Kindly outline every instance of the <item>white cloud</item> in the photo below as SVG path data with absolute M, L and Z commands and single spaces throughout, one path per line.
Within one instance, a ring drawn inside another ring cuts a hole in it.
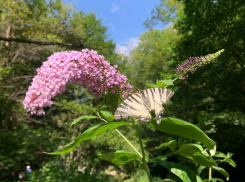
M 132 50 L 138 46 L 139 40 L 138 38 L 130 38 L 130 39 L 122 44 L 118 44 L 117 43 L 115 52 L 118 54 L 123 54 L 128 56 L 130 54 L 131 50 Z
M 111 13 L 114 13 L 119 10 L 119 6 L 118 6 L 115 4 L 113 4 L 110 10 Z

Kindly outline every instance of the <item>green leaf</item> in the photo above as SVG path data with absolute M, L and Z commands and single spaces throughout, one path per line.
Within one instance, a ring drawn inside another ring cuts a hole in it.
M 100 118 L 96 116 L 86 115 L 84 116 L 82 116 L 74 120 L 71 124 L 71 126 L 75 124 L 81 120 L 84 119 L 98 119 Z
M 220 173 L 225 177 L 228 182 L 229 178 L 229 175 L 223 168 L 219 167 L 212 167 L 213 170 L 214 168 L 214 170 L 219 172 Z
M 210 150 L 209 151 L 210 155 L 213 156 L 216 154 L 216 147 L 217 149 L 216 143 L 214 147 L 214 148 Z
M 198 175 L 200 175 L 205 168 L 208 168 L 206 166 L 202 166 L 200 165 L 197 170 Z
M 107 107 L 109 112 L 112 112 L 110 113 L 114 114 L 117 108 L 123 100 L 121 95 L 117 93 L 113 94 L 110 93 L 106 95 L 105 99 L 105 103 Z
M 173 86 L 174 84 L 173 85 L 173 80 L 169 79 L 171 80 L 159 80 L 156 82 L 157 86 L 162 87 L 168 86 L 171 85 Z
M 197 177 L 195 173 L 192 169 L 189 168 L 172 162 L 162 161 L 162 160 L 158 158 L 153 158 L 155 159 L 151 159 L 153 160 L 167 169 L 177 176 L 183 181 L 186 182 L 200 182 L 198 181 L 197 181 Z
M 116 165 L 122 165 L 127 163 L 138 158 L 139 157 L 137 153 L 124 151 L 118 150 L 117 151 L 113 151 L 101 153 L 96 154 L 102 159 L 108 161 Z
M 225 182 L 225 181 L 219 178 L 212 178 L 212 182 Z M 209 182 L 209 179 L 205 179 L 205 180 L 202 181 L 204 182 Z
M 197 152 L 193 154 L 193 160 L 197 163 L 204 166 L 210 167 L 215 166 L 217 166 L 216 162 L 214 162 L 216 161 L 211 158 L 213 157 L 206 156 L 199 152 Z
M 171 140 L 171 141 L 164 143 L 163 143 L 159 146 L 154 149 L 159 149 L 166 148 L 166 147 L 170 149 L 171 149 L 171 150 L 173 153 L 176 147 L 176 143 L 177 144 L 176 140 Z
M 104 105 L 100 108 L 100 111 L 105 110 L 108 108 L 106 107 L 108 106 Z
M 204 155 L 201 153 L 203 150 L 202 146 L 197 144 L 185 144 L 181 146 L 179 150 L 175 152 L 175 153 L 190 159 L 199 164 L 203 166 L 211 167 L 212 166 L 217 166 L 216 162 L 212 159 L 212 157 Z
M 232 159 L 227 159 L 223 162 L 226 162 L 230 164 L 231 166 L 235 168 L 236 166 L 235 160 L 234 162 Z
M 152 84 L 146 83 L 146 87 L 151 88 L 158 88 L 159 86 L 155 84 Z
M 114 114 L 113 116 L 110 112 L 106 111 L 100 111 L 100 113 L 106 120 L 110 122 L 114 121 Z
M 120 126 L 127 125 L 131 125 L 131 123 L 123 122 L 110 122 L 112 123 L 108 123 L 95 125 L 91 127 L 85 131 L 80 135 L 73 140 L 73 141 L 57 151 L 52 153 L 47 153 L 53 155 L 54 155 L 67 153 L 71 151 L 76 147 L 83 141 L 87 140 L 96 136 L 104 133 L 108 131 L 110 131 Z
M 220 158 L 227 158 L 227 157 L 224 153 L 220 152 L 217 151 L 215 155 L 213 156 Z
M 161 122 L 159 125 L 157 124 L 155 118 L 151 123 L 156 129 L 165 133 L 167 133 L 179 136 L 185 138 L 187 138 L 195 140 L 203 143 L 209 149 L 213 149 L 215 145 L 215 142 L 211 139 L 200 129 L 197 126 L 185 121 L 179 119 L 173 118 L 163 118 L 162 117 Z
M 193 156 L 194 153 L 198 152 L 202 152 L 203 150 L 202 146 L 197 144 L 183 144 L 178 151 L 177 151 L 174 153 L 188 158 L 189 158 L 193 160 L 192 156 Z

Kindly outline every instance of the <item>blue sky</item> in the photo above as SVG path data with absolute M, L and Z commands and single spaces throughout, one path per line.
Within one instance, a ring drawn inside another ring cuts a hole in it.
M 113 39 L 117 46 L 117 52 L 126 53 L 131 49 L 137 46 L 138 41 L 141 34 L 148 30 L 142 25 L 144 21 L 151 16 L 151 12 L 156 5 L 160 3 L 160 0 L 80 0 L 74 1 L 68 1 L 74 6 L 75 6 L 78 11 L 83 11 L 86 13 L 93 12 L 96 14 L 97 18 L 102 20 L 102 24 L 108 27 L 108 33 L 110 34 L 109 39 Z

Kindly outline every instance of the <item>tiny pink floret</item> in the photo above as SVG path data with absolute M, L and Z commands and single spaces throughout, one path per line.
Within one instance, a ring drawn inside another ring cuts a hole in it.
M 45 107 L 49 107 L 54 103 L 50 100 L 58 94 L 62 94 L 66 88 L 66 84 L 69 83 L 80 85 L 85 88 L 87 88 L 89 93 L 95 97 L 99 97 L 102 93 L 108 90 L 112 93 L 117 93 L 121 94 L 125 98 L 131 92 L 132 86 L 126 83 L 127 79 L 125 75 L 120 74 L 120 72 L 116 70 L 117 66 L 111 66 L 110 63 L 105 60 L 103 56 L 97 54 L 97 52 L 93 50 L 83 49 L 82 51 L 78 51 L 62 52 L 55 53 L 49 57 L 47 61 L 42 63 L 44 64 L 41 67 L 37 69 L 37 75 L 33 79 L 31 86 L 29 88 L 25 98 L 23 102 L 25 110 L 31 114 L 44 115 L 45 113 L 43 109 Z

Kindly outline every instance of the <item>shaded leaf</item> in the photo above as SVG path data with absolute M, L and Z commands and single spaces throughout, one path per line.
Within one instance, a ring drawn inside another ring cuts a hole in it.
M 212 167 L 212 170 L 213 168 L 216 172 L 217 171 L 223 175 L 226 179 L 227 180 L 229 180 L 229 175 L 223 168 L 219 167 Z
M 211 139 L 200 129 L 196 126 L 190 123 L 179 119 L 173 118 L 162 118 L 161 121 L 162 122 L 158 125 L 156 122 L 156 120 L 154 120 L 151 123 L 156 129 L 165 133 L 167 133 L 179 136 L 185 138 L 187 138 L 195 140 L 203 143 L 209 149 L 213 149 L 215 145 L 215 142 Z
M 167 169 L 180 178 L 182 181 L 187 182 L 200 182 L 197 179 L 197 177 L 195 173 L 192 169 L 189 168 L 172 162 L 162 161 L 162 160 L 158 158 L 153 158 L 155 159 L 151 159 L 153 160 Z
M 198 175 L 200 175 L 205 168 L 208 168 L 206 166 L 202 166 L 200 165 L 197 170 Z
M 96 136 L 104 133 L 108 131 L 110 131 L 120 126 L 127 125 L 131 125 L 130 123 L 124 122 L 110 122 L 112 123 L 108 123 L 95 125 L 91 127 L 85 131 L 80 135 L 73 140 L 73 141 L 62 148 L 58 150 L 57 151 L 52 153 L 47 153 L 53 155 L 54 155 L 67 153 L 71 151 L 83 141 L 87 140 Z
M 225 182 L 225 181 L 219 178 L 212 178 L 212 182 Z M 205 180 L 202 181 L 204 182 L 209 182 L 209 179 L 205 179 Z
M 173 153 L 176 147 L 176 143 L 177 144 L 176 140 L 171 140 L 171 141 L 164 143 L 163 143 L 159 146 L 154 149 L 159 149 L 166 148 L 166 147 L 170 149 L 171 149 L 171 150 Z
M 117 93 L 113 94 L 110 93 L 106 95 L 105 99 L 105 103 L 107 107 L 109 112 L 112 112 L 110 113 L 114 114 L 117 108 L 123 100 L 121 95 Z
M 216 162 L 211 158 L 213 157 L 206 156 L 199 152 L 197 152 L 193 154 L 193 160 L 197 163 L 201 165 L 209 167 L 216 166 L 217 166 Z
M 203 150 L 202 146 L 197 144 L 185 144 L 181 146 L 179 150 L 175 152 L 175 153 L 190 159 L 199 164 L 203 166 L 211 167 L 212 166 L 217 166 L 216 162 L 212 159 L 212 157 L 204 155 L 201 153 Z
M 75 124 L 81 120 L 86 119 L 98 119 L 100 118 L 96 116 L 86 115 L 84 116 L 82 116 L 74 120 L 71 124 L 71 126 Z
M 101 158 L 101 159 L 106 160 L 116 165 L 120 165 L 125 164 L 129 162 L 138 158 L 139 157 L 137 153 L 124 151 L 118 150 L 117 151 L 113 151 L 101 153 L 96 154 Z
M 110 122 L 114 121 L 114 114 L 113 116 L 110 112 L 106 111 L 100 111 L 100 113 L 106 120 Z

